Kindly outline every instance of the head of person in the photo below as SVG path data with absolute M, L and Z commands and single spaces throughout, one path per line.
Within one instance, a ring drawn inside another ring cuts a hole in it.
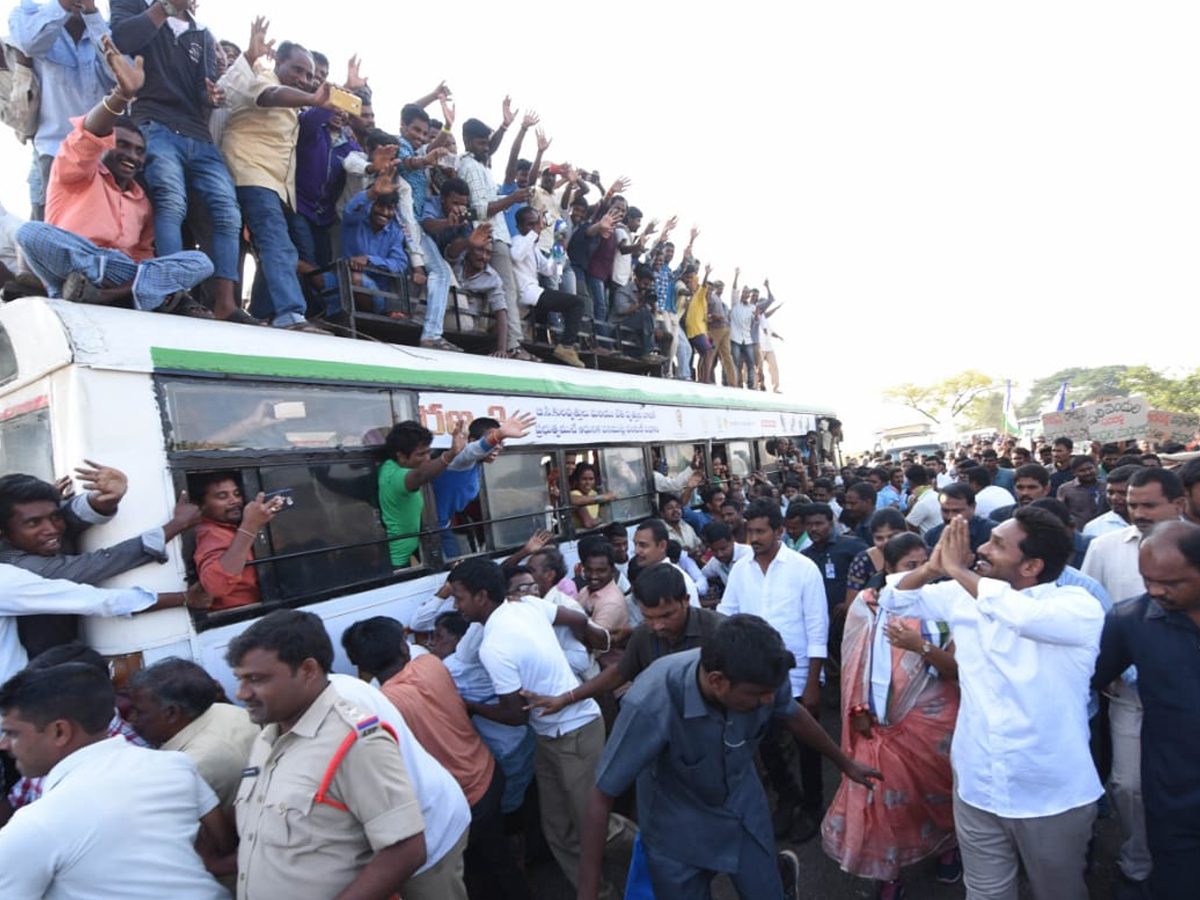
M 480 161 L 486 160 L 490 154 L 490 140 L 493 130 L 479 119 L 469 118 L 463 124 L 463 150 Z
M 1031 462 L 1031 453 L 1029 449 L 1021 446 L 1015 446 L 1012 448 L 1011 457 L 1015 469 Z
M 1053 458 L 1053 450 L 1051 446 L 1047 444 L 1042 444 L 1037 447 L 1037 452 L 1039 459 L 1043 464 L 1047 465 L 1051 463 Z
M 778 505 L 769 500 L 755 500 L 744 512 L 746 539 L 754 553 L 756 558 L 763 559 L 771 557 L 776 551 L 783 533 L 783 516 Z
M 1048 494 L 1050 481 L 1049 474 L 1043 465 L 1033 463 L 1019 466 L 1014 473 L 1014 491 L 1019 506 L 1026 506 L 1030 503 Z
M 314 65 L 313 80 L 313 88 L 314 90 L 327 80 L 330 69 L 329 59 L 325 54 L 318 51 L 311 51 Z
M 446 178 L 439 190 L 439 196 L 444 214 L 449 215 L 451 211 L 456 209 L 465 210 L 470 202 L 470 187 L 463 179 L 456 177 Z
M 727 523 L 714 521 L 704 528 L 703 535 L 705 541 L 713 555 L 720 563 L 726 566 L 731 565 L 734 559 L 736 545 L 732 528 Z
M 1162 468 L 1142 467 L 1132 473 L 1127 486 L 1127 512 L 1130 520 L 1141 532 L 1143 536 L 1149 533 L 1157 523 L 1179 519 L 1184 513 L 1186 501 L 1182 479 L 1175 472 Z
M 352 114 L 348 116 L 348 121 L 352 131 L 359 137 L 360 142 L 376 129 L 374 112 L 371 93 L 366 88 L 361 88 L 350 91 L 360 100 L 360 112 L 356 115 Z M 369 152 L 371 148 L 363 147 Z
M 785 532 L 791 541 L 796 541 L 805 533 L 804 522 L 804 510 L 809 504 L 800 499 L 796 499 L 789 504 L 784 515 L 783 523 Z
M 430 459 L 433 436 L 432 432 L 418 422 L 409 420 L 398 423 L 389 431 L 384 444 L 384 451 L 388 459 L 394 460 L 402 468 L 410 469 L 418 467 Z
M 813 480 L 810 492 L 811 499 L 816 503 L 828 503 L 833 498 L 835 485 L 830 478 L 820 477 Z
M 705 510 L 715 518 L 720 518 L 720 508 L 726 498 L 726 494 L 722 488 L 715 486 L 707 486 L 700 491 L 700 496 Z
M 889 507 L 877 511 L 872 515 L 869 525 L 873 545 L 881 550 L 888 540 L 895 535 L 904 533 L 908 531 L 904 515 L 897 508 Z
M 485 622 L 490 615 L 506 598 L 507 586 L 504 576 L 499 567 L 487 559 L 470 558 L 451 569 L 447 579 L 450 584 L 455 607 L 467 623 Z
M 128 190 L 136 177 L 140 174 L 145 164 L 146 146 L 144 137 L 132 119 L 127 116 L 119 116 L 113 126 L 113 147 L 107 150 L 102 157 L 103 163 L 113 176 L 115 182 L 122 191 Z
M 85 662 L 69 662 L 45 667 L 30 666 L 14 675 L 0 687 L 0 750 L 9 752 L 22 776 L 33 778 L 44 776 L 57 764 L 75 751 L 104 738 L 113 716 L 115 693 L 106 673 Z
M 479 417 L 472 420 L 468 428 L 468 442 L 476 442 L 482 439 L 492 432 L 500 427 L 499 421 L 491 417 Z M 498 446 L 483 459 L 484 464 L 491 464 L 498 456 L 501 448 Z
M 525 206 L 518 210 L 516 216 L 516 222 L 519 233 L 523 235 L 533 231 L 540 233 L 544 224 L 541 213 L 536 209 L 530 206 Z
M 1032 508 L 1044 509 L 1052 513 L 1061 520 L 1064 525 L 1073 530 L 1075 526 L 1073 516 L 1070 510 L 1064 502 L 1052 497 L 1044 497 L 1032 502 L 1029 506 Z
M 999 467 L 999 455 L 995 449 L 990 447 L 983 450 L 981 454 L 981 464 L 994 476 Z
M 603 589 L 613 582 L 617 574 L 615 553 L 611 545 L 600 535 L 580 541 L 579 555 L 581 562 L 581 572 L 587 588 L 593 594 Z
M 868 521 L 875 510 L 877 495 L 876 489 L 868 481 L 864 480 L 853 483 L 846 490 L 844 507 L 844 521 L 851 525 L 855 525 Z
M 921 537 L 913 532 L 896 533 L 884 543 L 882 550 L 884 561 L 884 570 L 887 574 L 914 571 L 928 560 L 928 549 Z
M 889 470 L 889 482 L 896 492 L 903 492 L 906 478 L 906 467 L 902 466 L 897 466 Z
M 369 223 L 373 231 L 377 233 L 385 229 L 396 218 L 399 201 L 398 194 L 393 193 L 381 195 L 373 201 L 369 216 Z
M 976 507 L 975 494 L 970 486 L 955 482 L 947 485 L 939 491 L 938 497 L 941 513 L 942 521 L 947 524 L 953 520 L 955 516 L 960 516 L 969 521 L 975 514 Z
M 976 495 L 991 485 L 992 481 L 991 474 L 984 466 L 976 466 L 967 470 L 967 485 L 973 490 Z
M 404 626 L 395 619 L 384 616 L 376 616 L 353 623 L 343 632 L 341 642 L 349 660 L 357 669 L 360 678 L 371 678 L 403 669 L 409 660 L 410 655 Z
M 615 562 L 619 565 L 629 562 L 629 537 L 625 526 L 618 523 L 612 523 L 606 526 L 602 533 L 605 538 L 613 548 Z
M 244 703 L 252 721 L 261 725 L 278 722 L 283 730 L 288 730 L 327 686 L 327 676 L 332 666 L 334 653 L 332 643 L 319 615 L 298 610 L 277 610 L 260 619 L 230 642 L 225 658 L 238 682 L 237 699 Z
M 427 112 L 421 107 L 415 104 L 405 104 L 401 111 L 401 136 L 414 148 L 419 148 L 428 141 L 430 132 L 430 118 Z
M 742 504 L 734 500 L 726 498 L 722 503 L 720 509 L 720 520 L 735 531 L 741 528 L 744 523 L 743 508 Z
M 1089 455 L 1077 455 L 1072 458 L 1071 467 L 1072 473 L 1081 486 L 1094 486 L 1098 479 L 1098 470 L 1095 460 Z
M 588 204 L 586 200 L 582 198 L 577 198 L 572 201 L 569 211 L 569 217 L 572 224 L 577 227 L 587 220 Z
M 667 494 L 662 497 L 659 508 L 660 517 L 671 526 L 677 526 L 682 517 L 682 501 L 677 495 L 671 494 Z
M 439 658 L 444 660 L 456 651 L 459 642 L 465 634 L 470 624 L 456 611 L 448 611 L 440 614 L 436 617 L 432 634 L 427 645 L 428 650 Z
M 528 597 L 540 597 L 544 594 L 532 569 L 526 565 L 505 566 L 500 570 L 505 588 L 505 595 L 508 600 L 522 600 Z
M 669 539 L 668 527 L 664 521 L 655 517 L 644 521 L 637 526 L 634 535 L 634 554 L 637 558 L 639 569 L 664 561 L 667 557 L 667 543 Z
M 1200 614 L 1200 527 L 1187 522 L 1173 521 L 1158 523 L 1142 542 L 1139 549 L 1139 571 L 1145 583 L 1147 593 L 1167 612 L 1182 612 L 1195 620 Z
M 633 587 L 634 598 L 643 616 L 644 622 L 661 639 L 671 642 L 679 640 L 684 634 L 688 615 L 689 599 L 684 575 L 674 566 L 661 562 L 647 566 L 640 571 Z
M 801 485 L 797 480 L 788 479 L 784 483 L 781 494 L 789 503 L 801 493 Z
M 1114 468 L 1109 472 L 1105 482 L 1105 494 L 1110 510 L 1122 518 L 1128 519 L 1127 491 L 1130 478 L 1139 469 L 1144 467 L 1140 465 L 1122 465 Z
M 220 39 L 218 43 L 226 58 L 227 66 L 232 66 L 236 59 L 242 52 L 241 48 L 234 42 L 226 39 Z
M 1051 452 L 1051 456 L 1056 468 L 1061 470 L 1069 467 L 1074 448 L 1073 439 L 1066 437 L 1058 437 L 1053 442 Z
M 1101 463 L 1104 467 L 1106 472 L 1110 471 L 1117 466 L 1117 461 L 1121 455 L 1121 451 L 1119 445 L 1112 443 L 1107 443 L 1102 445 L 1100 453 L 1100 457 Z
M 1019 507 L 1012 517 L 994 528 L 988 540 L 977 552 L 976 570 L 980 575 L 1006 582 L 1018 590 L 1042 583 L 1051 583 L 1060 576 L 1074 550 L 1073 533 L 1054 512 L 1032 506 Z
M 1162 465 L 1161 458 L 1155 453 L 1143 453 L 1139 458 L 1141 465 L 1146 466 L 1161 467 Z
M 701 689 L 708 699 L 728 711 L 735 713 L 748 712 L 774 703 L 777 692 L 787 680 L 796 660 L 785 646 L 781 637 L 767 622 L 757 616 L 738 614 L 727 618 L 718 625 L 711 640 L 701 650 L 699 668 Z
M 153 745 L 161 746 L 206 712 L 218 700 L 219 688 L 213 678 L 199 664 L 177 657 L 170 657 L 133 672 L 129 681 L 130 697 L 128 721 L 141 737 Z
M 569 478 L 570 487 L 585 494 L 592 492 L 595 488 L 598 481 L 598 475 L 596 467 L 588 462 L 576 465 Z
M 1196 458 L 1183 465 L 1177 472 L 1184 487 L 1187 510 L 1189 515 L 1193 521 L 1200 521 L 1200 458 Z M 1108 481 L 1112 481 L 1112 474 L 1110 474 Z
M 554 587 L 568 575 L 568 567 L 562 553 L 557 547 L 547 546 L 530 555 L 528 565 L 544 596 Z
M 926 467 L 917 464 L 913 464 L 906 467 L 903 471 L 903 480 L 908 482 L 910 492 L 915 494 L 918 489 L 929 485 L 931 479 L 929 471 Z
M 61 495 L 53 485 L 29 475 L 12 474 L 0 477 L 0 537 L 21 551 L 51 558 L 62 552 L 62 539 L 66 529 L 66 521 L 61 510 Z
M 675 245 L 671 242 L 667 241 L 661 247 L 662 254 L 661 257 L 661 261 L 663 265 L 668 265 L 673 259 L 675 249 Z
M 815 502 L 805 506 L 802 511 L 805 531 L 815 545 L 822 546 L 834 536 L 834 517 L 832 509 L 827 503 L 819 503 Z
M 312 54 L 302 46 L 290 41 L 283 41 L 275 51 L 275 73 L 281 85 L 304 91 L 312 91 L 314 80 L 314 60 Z
M 210 521 L 234 526 L 241 523 L 245 501 L 240 473 L 232 469 L 191 476 L 188 480 L 189 496 L 200 509 L 202 516 Z

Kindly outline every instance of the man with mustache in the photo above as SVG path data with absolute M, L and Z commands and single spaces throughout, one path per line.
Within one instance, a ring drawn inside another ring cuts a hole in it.
M 1100 581 L 1116 603 L 1142 595 L 1146 588 L 1139 566 L 1140 544 L 1158 523 L 1179 520 L 1185 509 L 1185 496 L 1182 481 L 1174 472 L 1159 468 L 1146 467 L 1135 470 L 1128 480 L 1126 499 L 1127 514 L 1131 524 L 1121 530 L 1102 535 L 1091 542 L 1082 567 L 1083 573 Z M 1152 863 L 1146 839 L 1146 824 L 1141 785 L 1141 742 L 1142 708 L 1134 669 L 1106 685 L 1112 740 L 1112 769 L 1109 786 L 1124 841 L 1118 857 L 1119 876 L 1134 894 L 1150 877 Z
M 125 113 L 146 79 L 140 59 L 131 66 L 105 35 L 100 45 L 117 79 L 117 86 L 84 116 L 72 119 L 73 129 L 64 139 L 50 171 L 45 223 L 29 222 L 20 228 L 16 237 L 29 266 L 46 285 L 50 296 L 88 303 L 108 303 L 131 300 L 135 308 L 212 319 L 212 315 L 187 292 L 214 273 L 211 261 L 200 251 L 184 251 L 156 258 L 154 252 L 154 211 L 142 187 L 134 180 L 144 167 L 146 140 Z
M 954 813 L 969 896 L 994 898 L 1015 897 L 1018 868 L 1023 865 L 1035 896 L 1053 896 L 1066 900 L 1086 900 L 1085 859 L 1101 787 L 1089 754 L 1086 701 L 1089 675 L 1097 654 L 1104 613 L 1097 601 L 1081 587 L 1055 585 L 1074 547 L 1069 530 L 1049 511 L 1027 506 L 994 528 L 973 569 L 967 520 L 958 517 L 948 524 L 929 561 L 915 571 L 891 577 L 880 598 L 880 606 L 895 614 L 948 622 L 956 644 L 962 696 L 951 753 L 955 777 Z

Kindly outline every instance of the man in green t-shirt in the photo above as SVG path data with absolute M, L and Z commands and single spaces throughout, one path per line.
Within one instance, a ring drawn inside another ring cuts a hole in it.
M 467 438 L 467 424 L 462 422 L 452 435 L 451 447 L 435 459 L 431 459 L 432 432 L 415 421 L 405 421 L 394 426 L 387 436 L 384 447 L 387 458 L 378 473 L 378 493 L 381 512 L 388 538 L 393 538 L 389 545 L 393 567 L 407 567 L 414 564 L 423 507 L 422 487 L 446 470 L 465 445 Z

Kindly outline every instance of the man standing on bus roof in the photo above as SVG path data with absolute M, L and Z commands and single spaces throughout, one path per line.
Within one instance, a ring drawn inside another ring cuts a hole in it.
M 193 558 L 200 582 L 214 598 L 212 610 L 217 611 L 258 603 L 260 596 L 255 568 L 247 564 L 254 559 L 253 549 L 260 531 L 285 505 L 286 501 L 279 495 L 267 501 L 261 492 L 249 503 L 245 503 L 237 472 L 225 471 L 206 474 L 193 480 L 193 492 L 198 499 L 202 520 L 196 530 L 196 546 Z
M 14 565 L 47 578 L 56 578 L 96 586 L 106 579 L 151 562 L 167 562 L 166 544 L 199 521 L 200 510 L 182 495 L 169 522 L 107 548 L 80 554 L 69 553 L 77 536 L 91 525 L 110 521 L 127 487 L 127 477 L 117 469 L 88 462 L 88 467 L 75 470 L 84 481 L 85 494 L 64 502 L 57 487 L 30 475 L 12 474 L 0 478 L 0 562 Z M 18 624 L 21 640 L 31 657 L 48 648 L 70 642 L 78 638 L 77 617 L 69 615 L 23 615 Z
M 467 423 L 462 421 L 453 433 L 450 448 L 435 459 L 431 458 L 433 433 L 418 422 L 412 420 L 399 423 L 388 433 L 384 447 L 386 458 L 378 473 L 378 495 L 381 513 L 390 542 L 389 549 L 392 565 L 398 569 L 415 564 L 423 507 L 423 497 L 420 489 L 446 471 L 465 448 L 467 441 Z
M 200 251 L 188 250 L 156 258 L 154 254 L 154 209 L 136 178 L 144 167 L 146 140 L 125 113 L 145 79 L 140 59 L 131 66 L 105 35 L 100 42 L 118 85 L 83 117 L 72 119 L 73 129 L 64 140 L 53 165 L 47 190 L 46 223 L 27 222 L 16 235 L 28 265 L 45 283 L 50 296 L 90 303 L 109 303 L 130 298 L 135 308 L 211 319 L 213 315 L 187 293 L 214 273 L 211 261 Z

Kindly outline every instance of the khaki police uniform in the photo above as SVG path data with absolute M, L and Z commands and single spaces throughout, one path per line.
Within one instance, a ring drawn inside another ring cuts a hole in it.
M 264 727 L 255 741 L 235 799 L 236 818 L 239 837 L 237 900 L 308 900 L 327 900 L 345 889 L 378 852 L 424 830 L 424 819 L 395 739 L 379 725 L 379 720 L 344 700 L 328 685 L 287 733 L 281 735 L 277 723 Z M 347 736 L 357 731 L 358 736 L 335 769 L 323 803 L 317 800 L 321 783 Z

